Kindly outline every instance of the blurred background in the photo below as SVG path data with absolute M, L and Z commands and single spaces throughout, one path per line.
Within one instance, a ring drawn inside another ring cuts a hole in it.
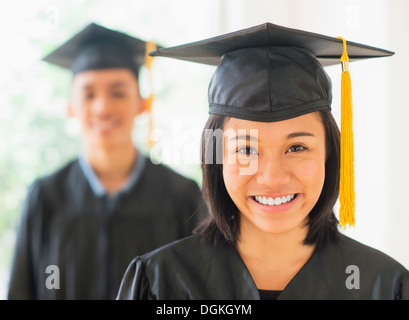
M 66 110 L 70 89 L 71 73 L 41 61 L 43 57 L 92 21 L 143 39 L 155 41 L 164 46 L 172 46 L 206 38 L 267 22 L 332 36 L 341 36 L 349 40 L 387 49 L 396 52 L 392 57 L 355 62 L 350 65 L 354 108 L 356 207 L 356 226 L 342 231 L 355 239 L 385 252 L 409 268 L 409 213 L 406 202 L 409 191 L 409 125 L 409 100 L 406 95 L 409 89 L 409 43 L 406 38 L 409 27 L 409 2 L 405 0 L 198 0 L 148 0 L 70 0 L 17 0 L 0 3 L 0 38 L 2 42 L 0 53 L 0 299 L 5 299 L 13 250 L 20 212 L 28 187 L 35 178 L 51 172 L 78 155 L 80 147 L 78 123 L 67 117 Z M 147 115 L 141 115 L 135 124 L 135 142 L 142 151 L 157 162 L 165 164 L 201 183 L 199 156 L 200 133 L 207 118 L 207 87 L 214 67 L 164 58 L 156 58 L 153 65 L 155 99 L 153 110 L 155 147 L 147 148 Z M 333 114 L 339 122 L 341 66 L 333 66 L 326 68 L 333 81 Z

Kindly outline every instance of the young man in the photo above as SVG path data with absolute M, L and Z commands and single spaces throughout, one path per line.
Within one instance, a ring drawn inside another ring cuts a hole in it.
M 95 24 L 91 24 L 43 60 L 73 70 L 71 97 L 68 107 L 69 115 L 78 118 L 82 126 L 83 150 L 79 158 L 72 161 L 56 172 L 35 181 L 29 191 L 23 211 L 16 246 L 9 288 L 8 299 L 113 299 L 117 294 L 122 276 L 133 257 L 190 234 L 205 212 L 200 190 L 196 183 L 160 165 L 155 165 L 141 154 L 134 145 L 132 138 L 134 119 L 145 110 L 145 102 L 140 95 L 138 81 L 139 69 L 144 62 L 146 42 Z

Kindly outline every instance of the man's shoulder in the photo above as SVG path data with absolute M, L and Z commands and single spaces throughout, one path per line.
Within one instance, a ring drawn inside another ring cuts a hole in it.
M 71 175 L 80 173 L 78 159 L 72 159 L 55 170 L 36 179 L 33 184 L 35 185 L 39 185 L 43 187 L 53 187 L 54 185 L 63 183 L 63 181 L 66 181 L 67 177 Z
M 164 183 L 174 184 L 176 186 L 189 186 L 191 187 L 194 183 L 196 186 L 196 182 L 190 178 L 178 172 L 174 169 L 164 164 L 155 164 L 148 156 L 147 158 L 145 172 L 149 179 L 160 179 L 161 182 Z

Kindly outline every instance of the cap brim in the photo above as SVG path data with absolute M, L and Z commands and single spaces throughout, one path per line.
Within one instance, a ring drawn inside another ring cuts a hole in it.
M 269 23 L 265 23 L 260 25 L 200 41 L 167 48 L 161 48 L 150 53 L 150 55 L 166 57 L 217 66 L 225 53 L 242 48 L 273 46 L 284 46 L 305 48 L 314 54 L 323 66 L 338 64 L 343 51 L 343 42 L 338 38 L 300 30 L 288 28 Z M 350 61 L 379 57 L 392 56 L 394 52 L 362 44 L 347 41 L 347 50 Z
M 131 48 L 135 56 L 140 56 L 144 59 L 145 51 L 145 41 L 139 39 L 117 31 L 106 28 L 94 23 L 91 23 L 62 45 L 41 60 L 69 69 L 73 61 L 85 43 L 90 40 L 94 40 L 99 38 L 104 39 L 108 39 L 112 38 L 127 44 L 127 47 Z

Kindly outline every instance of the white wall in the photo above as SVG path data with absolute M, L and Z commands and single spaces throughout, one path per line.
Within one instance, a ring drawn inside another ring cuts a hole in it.
M 409 119 L 409 103 L 406 95 L 409 91 L 409 81 L 407 75 L 409 68 L 409 46 L 406 33 L 409 29 L 409 1 L 401 0 L 355 0 L 343 1 L 321 0 L 221 0 L 221 32 L 228 32 L 267 22 L 298 29 L 325 34 L 331 36 L 342 36 L 348 40 L 386 49 L 397 52 L 392 57 L 354 62 L 350 67 L 353 91 L 356 189 L 356 227 L 345 230 L 346 234 L 360 241 L 383 251 L 396 259 L 409 269 L 409 233 L 407 229 L 409 218 L 406 201 L 409 197 L 409 172 L 407 168 L 409 157 L 408 143 L 409 131 L 407 123 Z M 326 69 L 333 80 L 333 114 L 339 121 L 340 81 L 341 66 L 334 66 Z

